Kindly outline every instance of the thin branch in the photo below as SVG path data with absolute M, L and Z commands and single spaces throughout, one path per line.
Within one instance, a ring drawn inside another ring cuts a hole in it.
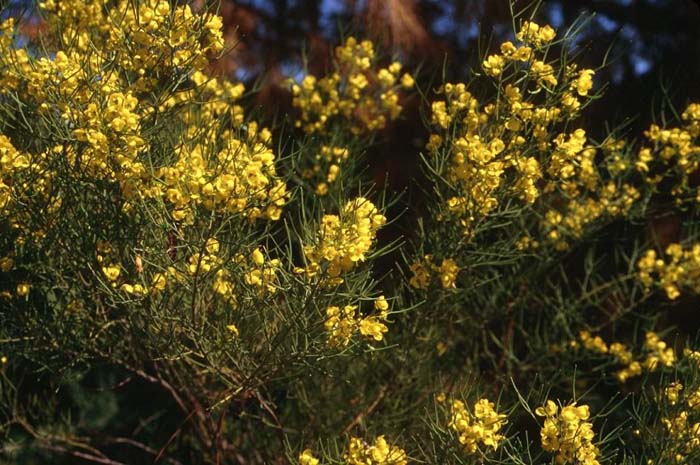
M 380 386 L 378 394 L 375 398 L 366 409 L 358 414 L 342 431 L 341 436 L 347 434 L 351 429 L 359 424 L 363 419 L 374 411 L 384 397 L 387 390 L 387 386 L 385 385 Z
M 152 455 L 158 455 L 159 451 L 146 445 L 142 443 L 129 438 L 123 437 L 112 437 L 105 439 L 109 442 L 120 444 L 127 444 L 142 450 Z M 183 465 L 183 463 L 175 459 L 166 457 L 165 460 L 174 465 Z

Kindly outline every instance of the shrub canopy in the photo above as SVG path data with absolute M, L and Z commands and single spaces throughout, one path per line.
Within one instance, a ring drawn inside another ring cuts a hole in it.
M 21 463 L 187 463 L 401 465 L 409 463 L 691 464 L 700 459 L 700 352 L 696 351 L 697 325 L 674 326 L 674 315 L 696 310 L 700 288 L 700 102 L 666 110 L 642 135 L 614 127 L 600 140 L 592 138 L 585 110 L 605 90 L 594 69 L 581 66 L 577 36 L 585 18 L 562 31 L 535 21 L 536 8 L 512 9 L 511 39 L 494 45 L 464 82 L 444 82 L 433 69 L 408 69 L 368 40 L 347 37 L 333 52 L 327 74 L 290 75 L 286 83 L 293 111 L 274 120 L 264 119 L 244 85 L 216 73 L 214 64 L 227 50 L 220 17 L 212 10 L 164 0 L 48 0 L 38 5 L 46 30 L 31 41 L 21 33 L 22 18 L 7 17 L 0 25 L 0 413 L 4 459 Z M 382 133 L 409 112 L 422 114 L 427 137 L 420 141 L 422 169 L 406 194 L 369 176 L 367 152 L 382 150 Z

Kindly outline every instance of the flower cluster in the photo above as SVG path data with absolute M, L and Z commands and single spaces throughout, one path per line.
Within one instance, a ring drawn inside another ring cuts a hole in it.
M 667 343 L 659 338 L 659 336 L 654 332 L 646 332 L 644 347 L 647 353 L 647 354 L 642 366 L 650 371 L 655 371 L 659 366 L 668 367 L 672 367 L 677 361 L 675 351 L 672 347 L 668 347 Z
M 587 405 L 577 406 L 575 402 L 560 408 L 555 402 L 548 400 L 544 406 L 538 407 L 535 411 L 536 415 L 544 417 L 544 423 L 541 430 L 541 441 L 543 450 L 556 454 L 556 463 L 561 464 L 599 465 L 599 451 L 593 440 L 595 435 L 592 424 L 589 420 L 590 410 Z
M 158 86 L 160 80 L 156 72 L 158 68 L 172 70 L 178 67 L 191 67 L 201 70 L 208 64 L 210 58 L 222 52 L 224 48 L 221 16 L 209 14 L 195 14 L 187 4 L 173 8 L 168 0 L 149 0 L 141 2 L 135 7 L 127 0 L 121 0 L 111 9 L 101 0 L 45 0 L 39 4 L 42 9 L 53 20 L 49 26 L 57 30 L 66 44 L 72 43 L 78 53 L 88 53 L 94 45 L 109 50 L 120 69 L 132 76 L 134 89 L 141 91 L 152 90 Z M 123 46 L 128 43 L 129 49 Z
M 425 255 L 422 260 L 411 264 L 409 268 L 413 275 L 409 279 L 410 286 L 417 289 L 427 289 L 431 283 L 433 275 L 436 274 L 441 286 L 445 289 L 456 288 L 456 283 L 457 275 L 460 269 L 456 262 L 450 258 L 446 258 L 438 265 L 434 263 L 432 255 Z
M 363 262 L 375 242 L 377 230 L 385 224 L 387 218 L 380 213 L 373 203 L 363 197 L 359 197 L 346 203 L 338 215 L 327 214 L 322 217 L 320 230 L 315 244 L 306 246 L 304 251 L 307 262 L 306 269 L 298 270 L 306 273 L 310 276 L 314 276 L 320 271 L 326 273 L 335 282 L 342 282 L 340 275 L 353 269 L 358 262 Z
M 10 220 L 16 250 L 30 241 L 39 245 L 47 234 L 56 233 L 66 208 L 67 185 L 97 186 L 93 192 L 87 189 L 86 196 L 104 195 L 101 205 L 116 203 L 124 214 L 138 217 L 147 203 L 152 211 L 165 207 L 171 220 L 190 226 L 202 211 L 255 219 L 278 220 L 287 198 L 286 184 L 277 176 L 269 132 L 253 122 L 245 124 L 243 109 L 236 104 L 243 92 L 243 86 L 207 76 L 204 71 L 211 57 L 223 49 L 220 17 L 206 13 L 194 13 L 187 4 L 175 7 L 165 0 L 140 1 L 135 8 L 125 0 L 112 8 L 96 0 L 47 1 L 40 5 L 49 15 L 49 27 L 63 35 L 65 47 L 48 56 L 28 54 L 26 48 L 15 48 L 11 40 L 15 24 L 10 18 L 1 24 L 0 82 L 4 96 L 12 92 L 21 121 L 42 121 L 40 138 L 24 150 L 18 150 L 8 135 L 0 135 L 0 204 L 2 217 Z M 128 293 L 146 295 L 149 287 L 161 288 L 165 275 L 155 275 L 142 283 L 126 282 L 122 267 L 117 262 L 100 265 L 102 272 L 98 274 Z M 160 132 L 165 119 L 182 122 L 165 137 Z M 31 215 L 31 211 L 43 211 L 41 218 Z
M 672 300 L 678 298 L 681 294 L 681 289 L 685 289 L 695 293 L 700 293 L 700 244 L 696 244 L 689 249 L 684 249 L 682 245 L 677 243 L 671 243 L 665 250 L 666 259 L 659 258 L 655 250 L 650 249 L 637 261 L 638 277 L 647 290 L 654 286 L 662 287 L 665 291 L 668 298 Z
M 117 262 L 117 255 L 108 241 L 99 241 L 96 259 L 100 264 L 103 276 L 112 288 L 116 288 L 133 297 L 142 297 L 159 294 L 167 288 L 177 284 L 181 285 L 188 280 L 206 278 L 205 282 L 210 282 L 211 290 L 224 301 L 235 306 L 237 302 L 235 275 L 242 277 L 239 290 L 242 295 L 246 290 L 252 291 L 252 295 L 259 298 L 276 293 L 278 286 L 277 274 L 280 268 L 280 259 L 267 259 L 260 247 L 256 247 L 248 254 L 239 253 L 229 261 L 216 238 L 209 238 L 204 243 L 201 250 L 188 256 L 182 269 L 171 264 L 161 271 L 153 271 L 142 263 L 140 256 L 136 256 L 132 273 Z
M 659 458 L 669 463 L 682 464 L 688 464 L 695 463 L 700 449 L 700 423 L 697 418 L 700 411 L 700 388 L 697 384 L 697 367 L 700 360 L 700 353 L 686 346 L 683 351 L 683 357 L 676 362 L 673 381 L 665 381 L 650 397 L 655 403 L 661 414 L 658 423 L 656 419 L 646 425 L 648 434 L 664 437 L 664 446 L 659 452 Z M 651 335 L 650 340 L 653 344 L 658 342 L 657 338 Z M 643 431 L 639 428 L 634 434 L 641 436 Z M 651 459 L 646 463 L 652 463 Z
M 559 71 L 551 64 L 541 61 L 556 33 L 551 27 L 527 22 L 516 36 L 521 43 L 503 42 L 500 54 L 489 55 L 482 65 L 486 75 L 494 80 L 499 92 L 494 103 L 481 104 L 467 89 L 465 84 L 445 84 L 439 91 L 445 98 L 432 103 L 432 123 L 439 131 L 431 135 L 426 149 L 433 154 L 445 151 L 450 161 L 446 178 L 452 187 L 453 195 L 447 196 L 446 209 L 449 217 L 461 224 L 467 237 L 471 237 L 475 222 L 496 210 L 506 194 L 513 195 L 527 205 L 532 205 L 545 194 L 564 194 L 568 200 L 547 212 L 549 221 L 544 221 L 542 227 L 546 236 L 561 249 L 568 247 L 562 235 L 580 236 L 588 223 L 605 215 L 615 216 L 626 213 L 640 194 L 630 185 L 604 180 L 595 162 L 598 152 L 597 148 L 589 144 L 584 129 L 558 134 L 554 131 L 561 123 L 572 121 L 581 106 L 579 98 L 588 99 L 594 73 L 591 69 L 578 70 L 573 64 Z M 547 98 L 534 97 L 544 89 Z
M 584 349 L 604 354 L 609 353 L 609 348 L 603 339 L 599 336 L 592 336 L 589 331 L 581 330 L 579 333 L 579 339 Z M 578 343 L 577 341 L 571 341 L 571 346 L 576 347 Z
M 467 454 L 475 454 L 479 449 L 479 445 L 496 450 L 504 437 L 500 432 L 501 428 L 506 424 L 506 415 L 496 412 L 494 404 L 486 399 L 481 399 L 474 404 L 472 413 L 467 410 L 463 402 L 459 400 L 453 400 L 451 405 L 449 427 L 457 433 L 461 444 Z
M 685 463 L 685 455 L 700 449 L 700 422 L 689 422 L 689 411 L 683 410 L 673 417 L 661 419 L 674 444 L 673 448 L 667 451 L 667 455 L 673 458 L 675 463 Z
M 315 157 L 313 168 L 306 168 L 302 173 L 303 178 L 309 180 L 316 179 L 315 193 L 320 196 L 324 196 L 328 194 L 329 186 L 334 184 L 340 177 L 343 163 L 349 158 L 349 150 L 343 147 L 323 145 Z
M 358 305 L 347 305 L 342 308 L 335 306 L 331 306 L 326 309 L 326 315 L 325 328 L 327 332 L 327 342 L 330 347 L 344 347 L 348 345 L 353 335 L 358 331 L 363 336 L 377 341 L 381 341 L 388 329 L 385 323 L 388 317 L 389 304 L 383 295 L 374 300 L 374 309 L 377 313 L 373 315 L 362 317 L 358 316 Z
M 234 292 L 236 286 L 234 275 L 242 276 L 242 284 L 244 288 L 253 290 L 253 294 L 258 297 L 274 294 L 278 290 L 277 273 L 280 267 L 280 261 L 276 259 L 267 259 L 259 246 L 255 248 L 248 254 L 238 253 L 231 262 L 237 270 L 235 274 L 225 265 L 228 261 L 224 259 L 220 253 L 220 242 L 212 237 L 206 243 L 203 251 L 195 253 L 188 258 L 188 272 L 191 276 L 202 275 L 207 276 L 213 272 L 212 290 L 233 306 L 238 298 Z M 171 267 L 169 273 L 171 275 L 178 275 Z
M 293 104 L 300 112 L 300 118 L 294 123 L 308 133 L 320 132 L 340 115 L 344 118 L 344 124 L 351 123 L 350 131 L 355 134 L 381 129 L 385 127 L 387 121 L 397 118 L 402 108 L 399 102 L 399 87 L 409 88 L 413 86 L 413 79 L 408 73 L 400 77 L 402 67 L 399 62 L 393 62 L 387 67 L 376 70 L 374 66 L 376 59 L 373 44 L 369 41 L 358 42 L 355 38 L 349 37 L 344 44 L 336 48 L 335 55 L 334 72 L 320 79 L 308 74 L 300 84 L 292 84 L 291 88 L 294 96 Z
M 619 342 L 608 344 L 599 336 L 594 336 L 588 331 L 582 330 L 579 334 L 579 339 L 570 342 L 570 346 L 576 348 L 580 346 L 589 351 L 611 356 L 617 364 L 624 366 L 616 372 L 616 377 L 621 383 L 625 383 L 631 378 L 641 375 L 644 369 L 650 372 L 657 370 L 660 366 L 671 367 L 676 364 L 676 355 L 674 349 L 668 346 L 656 333 L 651 331 L 646 333 L 643 348 L 643 356 L 636 357 L 626 345 Z
M 354 437 L 350 439 L 348 448 L 344 455 L 344 459 L 347 465 L 406 465 L 408 462 L 406 452 L 398 446 L 389 444 L 386 440 L 384 436 L 378 436 L 372 445 L 369 444 L 359 438 Z
M 258 296 L 273 294 L 278 290 L 278 281 L 277 276 L 280 266 L 280 259 L 267 259 L 260 248 L 255 248 L 248 257 L 240 254 L 236 257 L 235 261 L 244 271 L 243 275 L 245 284 L 256 290 Z
M 320 461 L 316 457 L 315 458 L 311 449 L 304 449 L 299 456 L 299 465 L 319 465 Z
M 398 446 L 390 444 L 386 441 L 385 436 L 381 435 L 376 438 L 373 444 L 369 444 L 360 438 L 354 437 L 350 438 L 349 445 L 343 456 L 344 464 L 347 465 L 407 465 L 408 461 L 406 452 Z M 305 449 L 299 456 L 299 465 L 319 465 L 320 460 L 314 456 L 312 449 Z
M 273 220 L 279 219 L 287 196 L 285 183 L 275 177 L 274 155 L 268 147 L 261 143 L 250 145 L 229 133 L 224 135 L 225 144 L 219 152 L 211 158 L 203 156 L 200 144 L 190 147 L 183 146 L 177 151 L 178 159 L 173 165 L 160 168 L 156 173 L 162 186 L 155 186 L 148 191 L 148 196 L 164 196 L 173 211 L 173 218 L 178 221 L 191 219 L 197 206 L 219 213 L 239 213 L 252 220 L 262 218 Z
M 689 182 L 689 177 L 700 168 L 700 103 L 691 103 L 681 115 L 682 127 L 663 128 L 655 124 L 651 125 L 645 133 L 646 139 L 650 144 L 640 148 L 637 156 L 636 167 L 638 171 L 644 175 L 646 181 L 653 185 L 658 185 L 663 179 L 669 175 L 673 177 L 675 184 L 671 192 L 678 203 L 689 201 L 697 202 L 700 197 L 700 190 L 695 183 Z
M 9 138 L 4 135 L 0 135 L 0 211 L 4 212 L 8 209 L 13 198 L 13 185 L 13 179 L 30 166 L 30 159 L 28 155 L 20 152 L 15 148 Z M 21 187 L 24 191 L 30 187 L 25 185 Z
M 552 243 L 557 250 L 566 250 L 569 246 L 568 239 L 572 238 L 576 239 L 582 237 L 586 226 L 603 217 L 618 217 L 627 214 L 636 201 L 641 197 L 639 190 L 630 184 L 624 184 L 621 189 L 613 182 L 609 182 L 599 189 L 597 198 L 585 197 L 581 199 L 575 198 L 566 203 L 562 213 L 556 209 L 551 209 L 547 211 L 541 225 L 544 234 L 548 241 Z
M 520 31 L 516 34 L 516 38 L 520 41 L 538 47 L 552 42 L 556 36 L 556 31 L 548 25 L 542 26 L 532 22 L 525 21 L 521 26 Z
M 671 439 L 673 446 L 668 448 L 666 454 L 676 463 L 686 463 L 686 455 L 700 451 L 700 422 L 694 421 L 695 417 L 700 410 L 700 387 L 684 394 L 684 385 L 679 381 L 673 381 L 663 388 L 663 398 L 658 400 L 661 402 L 665 401 L 668 405 L 668 413 L 661 418 L 661 423 Z

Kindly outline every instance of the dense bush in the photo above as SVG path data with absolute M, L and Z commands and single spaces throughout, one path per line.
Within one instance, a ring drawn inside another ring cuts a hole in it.
M 583 21 L 562 32 L 534 22 L 534 9 L 513 10 L 513 40 L 497 44 L 468 82 L 421 85 L 430 80 L 379 53 L 371 42 L 348 38 L 336 48 L 328 74 L 289 77 L 294 111 L 265 128 L 244 86 L 213 73 L 211 63 L 226 52 L 219 15 L 166 1 L 45 0 L 37 8 L 48 28 L 37 40 L 26 40 L 11 17 L 0 25 L 0 334 L 3 459 L 13 463 L 331 464 L 366 465 L 420 463 L 693 464 L 700 459 L 700 352 L 696 351 L 694 314 L 679 328 L 674 314 L 696 310 L 700 285 L 699 201 L 700 103 L 666 111 L 643 135 L 614 129 L 601 141 L 586 136 L 585 108 L 605 87 L 592 70 L 577 66 L 576 34 Z M 422 154 L 423 170 L 410 197 L 373 184 L 365 155 L 383 129 L 406 111 L 423 111 L 429 136 Z

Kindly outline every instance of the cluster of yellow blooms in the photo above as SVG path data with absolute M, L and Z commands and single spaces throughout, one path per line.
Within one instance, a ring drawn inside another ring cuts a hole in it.
M 86 53 L 97 47 L 111 52 L 116 64 L 124 71 L 134 73 L 135 90 L 152 90 L 158 85 L 159 79 L 154 71 L 159 68 L 171 68 L 190 65 L 200 69 L 208 64 L 210 56 L 221 53 L 224 47 L 221 17 L 216 15 L 196 15 L 186 5 L 173 8 L 168 0 L 149 0 L 142 2 L 135 9 L 128 0 L 120 0 L 114 8 L 106 8 L 105 2 L 100 0 L 72 0 L 68 1 L 46 0 L 39 5 L 52 19 L 50 26 L 59 32 L 64 43 L 73 45 L 78 53 Z
M 398 446 L 389 444 L 383 435 L 377 437 L 372 445 L 371 445 L 359 438 L 351 437 L 348 448 L 343 457 L 346 465 L 406 465 L 408 462 L 406 452 Z M 320 461 L 315 457 L 310 449 L 306 449 L 299 455 L 299 465 L 319 465 Z
M 645 176 L 646 181 L 652 184 L 658 184 L 664 177 L 664 173 L 672 173 L 677 182 L 672 191 L 677 202 L 692 201 L 696 202 L 700 200 L 700 189 L 696 186 L 692 188 L 688 178 L 700 168 L 700 103 L 694 103 L 689 105 L 681 115 L 683 127 L 667 128 L 662 128 L 654 124 L 645 132 L 646 139 L 652 143 L 652 147 L 644 146 L 639 150 L 636 165 L 637 170 Z
M 153 103 L 149 101 L 141 103 L 137 97 L 157 90 L 161 83 L 161 74 L 174 78 L 182 66 L 201 71 L 207 63 L 207 54 L 220 52 L 223 48 L 220 17 L 195 15 L 186 4 L 171 11 L 170 3 L 164 0 L 140 3 L 138 12 L 125 0 L 114 8 L 106 8 L 103 2 L 90 0 L 61 2 L 47 1 L 40 6 L 51 15 L 51 25 L 60 29 L 66 44 L 71 44 L 71 49 L 57 51 L 53 60 L 28 56 L 25 48 L 14 49 L 7 40 L 3 42 L 4 56 L 0 76 L 4 93 L 17 91 L 25 103 L 36 107 L 41 114 L 58 113 L 71 131 L 77 143 L 65 148 L 57 147 L 53 156 L 65 156 L 69 162 L 91 176 L 117 181 L 124 184 L 149 174 L 138 153 L 148 150 L 139 132 L 141 120 L 153 111 Z M 10 20 L 3 25 L 4 39 L 12 37 L 7 29 L 13 25 Z M 96 46 L 104 53 L 91 53 Z M 196 26 L 203 22 L 207 23 L 204 29 Z M 208 31 L 203 38 L 199 35 L 201 30 Z
M 674 446 L 667 451 L 667 454 L 672 457 L 675 463 L 681 464 L 685 463 L 685 455 L 700 449 L 700 422 L 689 423 L 688 418 L 688 411 L 683 410 L 672 418 L 664 418 L 662 421 L 667 430 L 674 442 Z
M 280 264 L 278 259 L 267 260 L 260 248 L 254 248 L 247 258 L 244 254 L 237 254 L 233 262 L 240 267 L 240 272 L 243 277 L 243 281 L 248 288 L 255 290 L 255 294 L 260 297 L 275 293 L 277 289 L 277 274 Z M 196 253 L 189 258 L 189 268 L 190 274 L 209 273 L 213 264 L 218 265 L 215 272 L 215 276 L 212 286 L 213 291 L 233 305 L 236 301 L 236 297 L 233 292 L 235 287 L 230 271 L 222 266 L 224 261 L 218 256 L 219 244 L 215 239 L 210 239 L 206 245 L 206 255 Z
M 294 123 L 308 133 L 320 132 L 337 116 L 343 116 L 343 124 L 351 123 L 350 129 L 354 134 L 381 129 L 385 127 L 387 120 L 394 120 L 400 113 L 402 108 L 399 102 L 399 87 L 409 88 L 414 85 L 413 79 L 408 73 L 399 78 L 402 67 L 399 62 L 393 62 L 387 67 L 376 70 L 374 66 L 376 60 L 373 44 L 369 41 L 358 41 L 350 36 L 343 45 L 337 47 L 335 51 L 334 72 L 320 79 L 308 74 L 300 84 L 292 84 L 293 104 L 300 112 L 300 118 Z
M 264 218 L 278 220 L 287 196 L 285 183 L 278 179 L 274 165 L 275 157 L 270 147 L 271 135 L 268 129 L 259 127 L 254 121 L 245 124 L 243 110 L 236 102 L 245 91 L 242 85 L 211 78 L 200 72 L 194 72 L 191 79 L 197 87 L 173 94 L 161 106 L 160 111 L 176 111 L 187 102 L 201 101 L 197 112 L 187 111 L 178 111 L 177 115 L 187 127 L 187 142 L 176 147 L 177 161 L 157 169 L 156 175 L 164 186 L 155 185 L 148 190 L 148 196 L 165 196 L 174 209 L 173 217 L 177 220 L 189 217 L 196 207 L 201 206 L 211 211 L 226 213 L 239 213 L 250 219 Z M 237 130 L 219 130 L 219 121 L 229 115 Z M 216 153 L 210 154 L 212 146 L 216 148 Z
M 129 282 L 122 274 L 123 269 L 115 253 L 111 244 L 107 241 L 98 241 L 96 253 L 96 261 L 100 264 L 102 272 L 107 281 L 112 288 L 117 288 L 134 297 L 145 296 L 150 293 L 157 293 L 165 289 L 167 281 L 166 274 L 160 272 L 154 273 L 151 277 L 151 281 L 150 285 L 146 285 L 145 279 L 140 283 Z M 141 257 L 137 255 L 134 258 L 134 268 L 137 273 L 142 274 L 144 270 Z M 174 267 L 169 269 L 174 271 Z
M 379 313 L 361 318 L 357 313 L 358 305 L 347 305 L 342 308 L 335 306 L 331 306 L 326 309 L 326 317 L 325 328 L 327 332 L 327 341 L 329 346 L 334 347 L 344 347 L 348 345 L 352 336 L 359 330 L 361 335 L 372 339 L 376 341 L 381 341 L 388 329 L 385 323 L 388 317 L 389 304 L 383 295 L 374 300 L 374 309 Z
M 0 24 L 0 92 L 21 103 L 24 119 L 36 118 L 55 125 L 48 130 L 60 134 L 60 145 L 17 150 L 8 136 L 0 135 L 0 209 L 15 231 L 17 248 L 29 240 L 40 242 L 53 225 L 64 200 L 61 190 L 53 187 L 66 178 L 107 183 L 118 188 L 120 207 L 125 214 L 140 214 L 134 204 L 146 202 L 156 207 L 163 204 L 171 218 L 180 225 L 190 225 L 201 211 L 259 219 L 278 220 L 288 196 L 285 183 L 276 175 L 270 132 L 251 121 L 246 124 L 242 107 L 236 104 L 244 92 L 244 86 L 205 75 L 209 60 L 224 50 L 221 17 L 207 13 L 194 13 L 188 4 L 175 6 L 166 0 L 146 0 L 134 7 L 126 0 L 112 7 L 99 0 L 44 1 L 39 5 L 48 15 L 49 26 L 64 38 L 65 48 L 57 50 L 49 57 L 39 57 L 13 45 L 15 24 L 12 18 Z M 101 272 L 113 286 L 139 296 L 164 287 L 167 273 L 158 273 L 143 283 L 126 283 L 119 263 L 103 263 Z M 163 157 L 163 147 L 151 147 L 154 128 L 164 119 L 181 121 L 182 132 L 173 131 Z M 270 274 L 276 265 L 272 262 L 246 272 L 251 285 L 270 288 Z M 219 270 L 215 290 L 228 295 L 231 285 L 225 270 Z M 44 212 L 43 225 L 30 216 L 35 206 Z M 12 255 L 3 258 L 3 268 L 11 268 Z M 26 295 L 29 288 L 27 283 L 17 294 Z M 190 257 L 190 261 L 200 263 L 199 257 Z
M 612 356 L 616 363 L 625 366 L 616 372 L 616 377 L 622 384 L 634 377 L 641 375 L 644 369 L 653 372 L 660 366 L 671 367 L 676 363 L 676 355 L 674 349 L 670 347 L 653 332 L 647 332 L 645 336 L 644 350 L 646 357 L 642 359 L 636 359 L 633 354 L 626 345 L 618 342 L 608 344 L 599 336 L 593 336 L 589 331 L 583 330 L 579 334 L 579 340 L 570 341 L 569 345 L 574 348 L 581 346 L 586 350 L 600 354 L 606 354 Z
M 174 165 L 160 168 L 156 172 L 164 187 L 157 185 L 148 190 L 148 196 L 164 196 L 173 210 L 173 218 L 177 221 L 192 219 L 196 207 L 200 206 L 212 211 L 223 213 L 239 213 L 252 220 L 262 218 L 273 220 L 279 219 L 287 194 L 284 182 L 276 178 L 273 152 L 265 145 L 259 142 L 252 146 L 234 137 L 230 132 L 226 132 L 221 139 L 226 141 L 220 152 L 211 158 L 203 156 L 201 143 L 191 147 L 182 146 L 177 152 L 179 159 Z M 216 137 L 212 130 L 211 137 Z
M 556 454 L 555 459 L 557 464 L 598 465 L 599 450 L 593 441 L 595 435 L 590 418 L 590 408 L 586 405 L 577 406 L 575 402 L 560 408 L 554 401 L 548 400 L 544 406 L 538 407 L 535 411 L 536 415 L 544 417 L 544 423 L 541 430 L 541 443 L 544 450 Z
M 376 239 L 376 233 L 386 222 L 386 217 L 380 213 L 373 203 L 363 197 L 359 197 L 346 203 L 340 211 L 338 215 L 330 214 L 323 215 L 319 232 L 314 245 L 305 246 L 304 251 L 307 262 L 306 269 L 297 269 L 298 272 L 304 272 L 309 276 L 315 276 L 319 271 L 328 275 L 331 283 L 342 283 L 341 273 L 352 270 L 358 262 L 364 261 L 367 254 L 371 249 Z
M 20 153 L 12 144 L 8 137 L 4 135 L 0 135 L 0 210 L 4 211 L 9 206 L 12 196 L 13 191 L 11 179 L 15 178 L 17 175 L 30 166 L 30 160 L 27 154 Z M 3 269 L 7 265 L 3 265 Z
M 313 455 L 313 451 L 310 449 L 304 449 L 299 456 L 299 465 L 319 465 L 320 460 Z
M 406 452 L 398 446 L 388 444 L 384 436 L 378 436 L 372 445 L 371 445 L 359 438 L 354 437 L 350 439 L 349 447 L 344 455 L 344 459 L 348 465 L 406 465 L 408 462 Z
M 322 180 L 318 181 L 315 188 L 315 193 L 320 196 L 326 196 L 330 187 L 338 178 L 341 173 L 341 169 L 343 162 L 347 160 L 349 156 L 348 148 L 323 145 L 318 153 L 315 157 L 313 168 L 305 169 L 302 173 L 303 178 L 309 180 L 314 178 L 320 175 Z
M 554 209 L 547 211 L 541 225 L 548 241 L 552 243 L 557 250 L 565 250 L 570 246 L 565 237 L 580 238 L 584 232 L 584 228 L 596 220 L 605 216 L 614 217 L 627 214 L 636 200 L 640 199 L 640 193 L 637 188 L 629 184 L 624 184 L 620 190 L 614 182 L 609 182 L 603 186 L 599 190 L 597 199 L 588 197 L 581 199 L 571 199 L 566 205 L 563 214 Z
M 526 21 L 522 25 L 520 30 L 516 35 L 516 39 L 523 44 L 517 47 L 510 41 L 501 44 L 501 54 L 494 54 L 487 57 L 482 64 L 485 73 L 492 77 L 500 76 L 509 62 L 518 62 L 529 63 L 533 74 L 541 84 L 547 84 L 551 86 L 556 86 L 557 82 L 552 66 L 540 60 L 533 60 L 533 47 L 538 49 L 551 43 L 556 38 L 556 32 L 550 25 L 540 26 L 535 23 Z
M 235 259 L 236 263 L 242 266 L 244 280 L 245 284 L 255 289 L 258 296 L 273 294 L 277 291 L 278 287 L 277 273 L 280 267 L 280 263 L 279 259 L 267 259 L 260 248 L 255 248 L 247 258 L 241 254 L 237 255 Z
M 619 342 L 615 342 L 608 345 L 600 336 L 592 336 L 589 331 L 583 330 L 579 334 L 579 341 L 574 340 L 570 342 L 570 346 L 574 348 L 579 347 L 579 342 L 584 349 L 601 354 L 608 354 L 614 358 L 615 362 L 624 366 L 616 372 L 616 377 L 621 383 L 625 383 L 628 379 L 642 374 L 642 366 L 640 362 L 634 359 L 634 356 L 627 346 Z
M 669 456 L 676 463 L 680 464 L 685 463 L 685 455 L 700 450 L 700 422 L 691 422 L 689 416 L 700 412 L 700 387 L 687 394 L 682 394 L 684 387 L 679 381 L 674 381 L 664 388 L 664 394 L 665 398 L 671 406 L 676 407 L 676 411 L 673 412 L 672 416 L 662 418 L 661 421 L 667 431 L 673 440 L 675 446 L 667 448 Z
M 643 363 L 643 367 L 651 371 L 655 371 L 660 365 L 666 367 L 672 367 L 676 362 L 676 356 L 675 351 L 672 347 L 668 347 L 667 343 L 660 339 L 656 333 L 652 332 L 646 332 L 644 347 L 647 353 L 646 358 Z
M 433 273 L 438 275 L 441 286 L 446 289 L 455 288 L 457 276 L 459 272 L 459 267 L 453 259 L 449 258 L 443 259 L 440 265 L 433 263 L 433 255 L 425 255 L 422 260 L 411 264 L 409 268 L 412 274 L 408 284 L 417 289 L 427 289 L 432 281 Z
M 140 283 L 131 282 L 122 275 L 123 267 L 110 257 L 114 255 L 111 244 L 101 240 L 98 244 L 97 262 L 101 264 L 102 273 L 111 286 L 134 296 L 144 296 L 162 291 L 171 283 L 182 283 L 186 276 L 201 276 L 213 272 L 212 290 L 232 305 L 236 303 L 235 287 L 231 271 L 224 267 L 225 261 L 219 254 L 220 244 L 216 238 L 210 238 L 205 243 L 202 252 L 196 252 L 188 257 L 185 274 L 170 264 L 163 272 L 153 272 L 148 280 L 141 258 L 137 256 L 135 260 L 135 270 L 143 281 Z M 277 292 L 277 273 L 281 262 L 277 259 L 266 260 L 261 248 L 254 248 L 247 258 L 244 254 L 237 254 L 232 262 L 240 268 L 240 274 L 246 287 L 254 290 L 257 297 Z
M 505 437 L 499 432 L 506 423 L 506 415 L 496 412 L 494 404 L 486 399 L 481 399 L 474 404 L 473 412 L 468 412 L 463 402 L 459 400 L 453 400 L 451 405 L 449 426 L 459 435 L 459 441 L 467 454 L 476 454 L 480 445 L 496 450 L 498 446 Z
M 696 463 L 689 460 L 689 455 L 696 457 L 700 449 L 700 422 L 695 421 L 700 410 L 700 387 L 687 390 L 681 381 L 677 380 L 667 384 L 661 393 L 656 394 L 656 400 L 660 405 L 663 413 L 660 423 L 668 434 L 668 438 L 661 456 L 670 463 L 683 464 Z M 700 362 L 700 353 L 687 347 L 683 351 L 684 360 L 689 362 L 693 374 Z M 652 465 L 658 462 L 648 459 L 647 464 Z M 633 433 L 638 436 L 642 434 L 638 428 Z M 695 382 L 690 378 L 689 382 L 695 386 Z M 682 373 L 686 370 L 680 369 L 676 373 Z
M 451 157 L 447 178 L 459 194 L 448 198 L 446 207 L 450 217 L 455 219 L 463 226 L 466 237 L 471 237 L 474 222 L 494 211 L 505 193 L 511 193 L 527 204 L 532 204 L 543 195 L 559 191 L 569 199 L 557 208 L 547 211 L 542 226 L 545 236 L 560 250 L 569 246 L 562 236 L 580 236 L 587 224 L 605 215 L 615 216 L 626 213 L 640 194 L 632 185 L 603 181 L 595 162 L 598 149 L 587 144 L 586 132 L 582 129 L 555 135 L 553 129 L 561 123 L 572 120 L 581 105 L 579 98 L 587 98 L 592 85 L 593 69 L 577 70 L 573 64 L 558 72 L 551 65 L 537 59 L 539 55 L 544 56 L 555 37 L 555 30 L 526 21 L 516 36 L 521 43 L 503 42 L 500 54 L 489 55 L 482 65 L 486 74 L 494 79 L 499 91 L 495 102 L 482 106 L 463 84 L 445 84 L 439 91 L 445 98 L 432 103 L 432 123 L 441 133 L 432 134 L 427 146 L 429 153 L 438 153 L 443 147 Z M 544 89 L 547 98 L 532 97 Z
M 658 258 L 655 250 L 650 249 L 638 260 L 637 265 L 639 272 L 638 277 L 648 291 L 655 283 L 664 289 L 668 298 L 672 300 L 678 298 L 681 294 L 680 289 L 685 289 L 700 294 L 700 244 L 695 244 L 692 248 L 684 250 L 683 246 L 677 243 L 668 245 L 665 252 L 667 259 Z

